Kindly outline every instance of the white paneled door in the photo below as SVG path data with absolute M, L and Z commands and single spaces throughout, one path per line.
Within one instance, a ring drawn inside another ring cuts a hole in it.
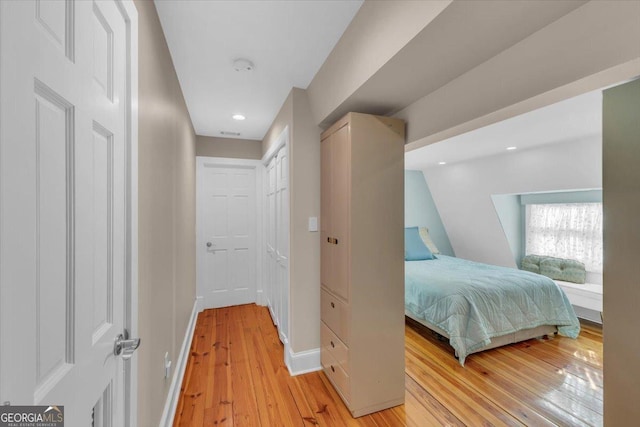
M 276 172 L 275 176 L 276 182 L 275 196 L 276 212 L 276 245 L 275 250 L 276 258 L 275 275 L 278 303 L 279 307 L 278 314 L 278 328 L 280 337 L 283 342 L 288 339 L 289 301 L 289 288 L 288 284 L 289 276 L 289 181 L 288 177 L 289 173 L 288 156 L 287 146 L 285 145 L 279 151 L 276 157 Z
M 279 148 L 273 154 L 266 165 L 266 181 L 264 189 L 265 194 L 266 214 L 265 229 L 266 245 L 264 277 L 266 300 L 274 323 L 278 328 L 280 340 L 287 345 L 289 326 L 289 172 L 289 162 L 287 145 L 288 131 L 284 131 L 278 139 Z
M 197 261 L 198 296 L 203 297 L 204 308 L 222 307 L 256 302 L 256 239 L 258 216 L 256 202 L 256 166 L 219 164 L 219 162 L 199 158 L 198 169 L 198 188 Z
M 277 189 L 276 170 L 276 157 L 273 157 L 266 167 L 266 198 L 265 196 L 266 226 L 265 232 L 266 246 L 265 287 L 266 302 L 271 314 L 273 322 L 277 325 L 280 311 L 280 298 L 277 285 L 277 262 L 278 258 L 277 251 L 277 220 L 276 195 Z
M 131 247 L 135 230 L 135 209 L 132 205 L 135 177 L 135 114 L 132 109 L 137 77 L 137 13 L 130 1 L 1 1 L 0 6 L 0 202 L 0 402 L 10 401 L 12 405 L 64 405 L 65 426 L 126 426 L 131 422 L 127 378 L 131 377 L 129 362 L 114 354 L 114 339 L 123 332 L 136 310 L 129 300 L 135 269 L 135 245 Z

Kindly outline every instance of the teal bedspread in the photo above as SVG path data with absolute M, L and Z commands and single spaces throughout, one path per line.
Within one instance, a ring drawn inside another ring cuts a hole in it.
M 447 332 L 461 364 L 465 361 L 466 356 L 490 343 L 490 338 L 544 325 L 556 325 L 560 334 L 576 339 L 580 331 L 579 322 L 567 297 L 560 287 L 551 279 L 534 273 L 510 268 L 494 266 L 438 254 L 438 259 L 433 260 L 405 262 L 405 308 L 419 319 L 424 319 Z

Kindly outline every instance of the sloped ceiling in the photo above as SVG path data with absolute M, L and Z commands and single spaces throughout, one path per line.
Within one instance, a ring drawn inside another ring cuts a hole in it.
M 447 167 L 438 163 L 445 162 L 449 165 L 476 158 L 511 152 L 519 152 L 544 145 L 582 140 L 594 136 L 601 138 L 602 130 L 602 94 L 600 90 L 582 95 L 536 110 L 466 133 L 432 144 L 405 153 L 405 169 L 423 170 L 434 167 Z M 507 151 L 507 147 L 516 147 L 515 150 Z

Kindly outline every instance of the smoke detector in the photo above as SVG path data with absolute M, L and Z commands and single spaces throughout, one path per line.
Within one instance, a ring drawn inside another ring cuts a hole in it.
M 233 63 L 233 67 L 235 71 L 240 72 L 249 72 L 253 70 L 254 68 L 254 64 L 250 60 L 242 58 L 238 58 L 240 59 L 236 59 Z

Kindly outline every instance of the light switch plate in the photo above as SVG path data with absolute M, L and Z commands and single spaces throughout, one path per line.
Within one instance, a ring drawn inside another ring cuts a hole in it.
M 168 352 L 166 352 L 164 358 L 164 366 L 165 368 L 164 377 L 169 379 L 171 371 L 171 366 L 172 362 L 169 360 L 169 356 Z
M 318 230 L 318 218 L 316 217 L 309 217 L 308 224 L 308 230 L 311 232 L 317 232 Z

